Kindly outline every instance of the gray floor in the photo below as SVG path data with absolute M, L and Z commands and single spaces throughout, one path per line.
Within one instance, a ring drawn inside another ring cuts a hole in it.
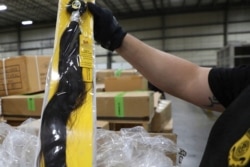
M 180 148 L 184 149 L 187 153 L 186 157 L 182 161 L 181 167 L 198 167 L 205 147 L 210 130 L 215 121 L 219 117 L 220 113 L 212 111 L 206 111 L 196 106 L 186 102 L 180 99 L 166 94 L 166 99 L 173 101 L 172 102 L 172 114 L 174 123 L 173 127 L 173 131 L 177 134 L 177 143 Z

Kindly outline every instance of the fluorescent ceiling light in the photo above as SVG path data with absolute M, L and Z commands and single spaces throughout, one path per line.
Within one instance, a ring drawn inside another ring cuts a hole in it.
M 33 24 L 33 21 L 29 20 L 25 20 L 27 21 L 22 21 L 22 25 L 29 25 Z
M 0 11 L 6 10 L 7 8 L 7 6 L 5 5 L 0 5 Z

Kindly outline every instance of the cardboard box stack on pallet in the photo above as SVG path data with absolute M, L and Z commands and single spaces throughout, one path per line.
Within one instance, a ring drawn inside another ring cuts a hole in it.
M 148 81 L 134 69 L 130 69 L 128 70 L 99 70 L 96 74 L 96 82 L 97 92 L 96 96 L 97 114 L 97 119 L 101 121 L 108 121 L 110 130 L 119 130 L 122 128 L 130 128 L 138 125 L 143 127 L 150 132 L 172 132 L 171 106 L 171 102 L 160 98 L 160 93 L 148 90 Z M 10 124 L 17 125 L 29 118 L 40 119 L 43 101 L 43 93 L 45 87 L 47 72 L 50 60 L 50 56 L 17 56 L 0 61 L 0 85 L 1 107 L 0 114 L 1 118 L 1 122 L 6 121 Z
M 138 126 L 143 127 L 150 135 L 155 136 L 162 136 L 171 140 L 176 143 L 177 139 L 177 135 L 173 133 L 173 122 L 171 112 L 171 101 L 162 98 L 162 93 L 153 91 L 148 88 L 148 81 L 140 74 L 136 70 L 132 69 L 119 71 L 105 69 L 107 70 L 103 70 L 97 71 L 96 75 L 97 87 L 96 100 L 97 120 L 101 120 L 109 122 L 109 129 L 112 131 L 119 132 L 123 128 L 132 128 Z M 177 161 L 177 156 L 176 152 L 171 154 L 165 154 L 172 160 L 175 165 Z
M 115 133 L 122 128 L 131 128 L 137 126 L 141 126 L 152 136 L 162 136 L 176 143 L 177 138 L 176 134 L 172 133 L 171 102 L 165 99 L 161 99 L 161 94 L 148 89 L 148 83 L 146 79 L 134 70 L 126 70 L 117 72 L 113 70 L 106 70 L 97 72 L 97 89 L 96 98 L 97 120 L 96 125 L 98 129 L 105 130 Z M 50 59 L 48 56 L 47 60 L 39 61 L 41 57 L 33 57 L 25 56 L 14 58 L 13 62 L 9 67 L 6 60 L 0 64 L 0 68 L 4 69 L 0 74 L 2 83 L 1 106 L 1 113 L 0 122 L 5 122 L 18 128 L 35 131 L 38 136 L 40 125 L 40 118 L 42 109 L 44 94 L 40 92 L 45 90 L 46 75 Z M 166 152 L 166 156 L 170 158 L 174 164 L 177 162 L 177 153 L 172 153 Z M 24 124 L 21 123 L 29 118 L 35 118 L 35 121 Z M 100 146 L 100 141 L 97 139 L 97 146 Z M 103 144 L 110 143 L 110 139 Z
M 28 118 L 36 118 L 40 117 L 43 98 L 43 95 L 38 93 L 43 92 L 45 88 L 47 72 L 51 56 L 15 56 L 9 58 L 0 60 L 0 86 L 1 106 L 0 115 L 2 119 L 6 121 L 10 124 L 19 124 Z
M 110 131 L 108 122 L 104 121 L 97 121 L 96 140 L 96 146 L 97 150 L 96 155 L 96 161 L 98 167 L 111 165 L 108 162 L 117 161 L 117 157 L 114 153 L 118 150 L 120 155 L 124 156 L 125 158 L 120 159 L 119 164 L 132 163 L 136 160 L 136 164 L 141 165 L 141 163 L 146 164 L 150 164 L 154 163 L 154 166 L 162 166 L 162 164 L 172 166 L 178 165 L 178 156 L 177 135 L 173 133 L 147 133 L 144 129 L 136 127 L 134 128 L 127 128 L 126 130 L 118 131 Z M 39 138 L 39 134 L 41 119 L 26 119 L 21 125 L 14 127 L 2 126 L 4 131 L 7 130 L 8 132 L 2 136 L 0 143 L 4 145 L 3 148 L 5 148 L 7 144 L 11 145 L 14 148 L 20 148 L 18 149 L 13 149 L 7 153 L 11 154 L 7 157 L 10 162 L 14 161 L 19 163 L 22 157 L 23 161 L 24 162 L 28 161 L 29 163 L 35 161 L 36 157 L 33 156 L 39 148 L 37 144 L 35 144 Z M 20 143 L 24 145 L 26 147 L 20 147 Z M 149 155 L 152 159 L 148 160 Z M 7 136 L 10 134 L 11 138 Z M 22 152 L 26 153 L 21 155 Z M 10 130 L 11 127 L 14 130 Z M 21 134 L 21 137 L 17 136 Z M 160 158 L 156 161 L 154 160 Z M 112 163 L 113 167 L 115 165 Z M 124 145 L 126 146 L 124 149 Z M 28 147 L 28 151 L 26 150 Z
M 120 71 L 109 69 L 110 70 L 100 70 L 96 72 L 97 94 L 96 93 L 97 100 L 96 102 L 97 106 L 97 120 L 104 120 L 110 122 L 110 130 L 114 130 L 118 131 L 122 128 L 130 128 L 136 126 L 142 126 L 149 132 L 172 132 L 173 126 L 172 128 L 173 122 L 171 116 L 171 101 L 163 99 L 161 99 L 161 93 L 153 91 L 148 89 L 148 81 L 140 74 L 134 69 L 122 70 L 118 70 Z

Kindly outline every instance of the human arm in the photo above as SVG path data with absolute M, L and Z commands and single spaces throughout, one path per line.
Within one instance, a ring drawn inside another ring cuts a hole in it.
M 223 111 L 224 109 L 214 98 L 209 86 L 208 81 L 208 75 L 211 68 L 201 67 L 184 59 L 178 57 L 169 53 L 164 52 L 154 48 L 144 43 L 138 39 L 129 34 L 127 34 L 123 40 L 122 45 L 116 49 L 117 53 L 123 57 L 127 61 L 135 68 L 153 84 L 165 92 L 194 104 L 208 109 L 213 110 Z
M 187 101 L 196 105 L 213 110 L 223 111 L 224 108 L 216 101 L 210 89 L 208 82 L 208 77 L 210 68 L 201 67 L 197 65 L 186 60 L 180 58 L 169 53 L 164 52 L 154 48 L 144 43 L 130 34 L 125 33 L 115 20 L 114 21 L 113 16 L 110 11 L 104 10 L 94 5 L 90 5 L 90 10 L 94 15 L 94 24 L 95 34 L 104 34 L 99 31 L 107 32 L 105 34 L 105 40 L 103 40 L 102 35 L 95 35 L 95 39 L 103 46 L 107 49 L 112 50 L 116 50 L 119 55 L 120 55 L 127 61 L 143 75 L 153 84 L 163 91 Z M 107 41 L 113 43 L 117 43 L 120 45 L 115 45 L 115 47 L 111 47 L 106 45 Z M 118 36 L 120 38 L 113 39 Z

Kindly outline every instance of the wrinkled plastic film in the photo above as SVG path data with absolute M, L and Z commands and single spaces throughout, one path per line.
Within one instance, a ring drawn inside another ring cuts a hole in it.
M 171 154 L 177 156 L 181 153 L 183 157 L 185 152 L 169 139 L 162 136 L 163 135 L 152 136 L 141 127 L 136 127 L 132 128 L 123 129 L 119 132 L 100 129 L 97 130 L 96 138 L 97 148 L 96 167 L 153 167 L 151 166 L 160 167 L 181 167 L 177 160 L 176 165 L 170 157 Z M 36 158 L 34 153 L 38 148 L 38 136 L 36 132 L 30 129 L 30 124 L 28 123 L 33 120 L 29 120 L 24 123 L 28 125 L 26 126 L 21 125 L 16 128 L 10 126 L 5 123 L 0 123 L 0 134 L 1 138 L 0 149 L 0 166 L 9 167 L 18 167 L 22 166 L 29 167 L 33 167 Z
M 2 144 L 7 135 L 14 129 L 9 125 L 5 123 L 0 123 L 0 144 Z
M 105 130 L 97 130 L 97 167 L 111 167 L 115 166 L 128 167 L 149 167 L 153 166 L 158 167 L 178 167 L 181 165 L 177 162 L 173 162 L 169 155 L 177 155 L 180 150 L 175 143 L 171 140 L 160 135 L 156 136 L 152 136 L 148 133 L 141 127 L 137 126 L 139 127 L 121 129 L 121 131 L 117 132 Z
M 1 140 L 0 147 L 0 166 L 7 167 L 18 167 L 22 166 L 29 167 L 33 167 L 36 159 L 36 152 L 39 147 L 37 134 L 34 133 L 22 128 L 21 129 L 12 127 L 5 123 L 0 123 L 0 136 Z

